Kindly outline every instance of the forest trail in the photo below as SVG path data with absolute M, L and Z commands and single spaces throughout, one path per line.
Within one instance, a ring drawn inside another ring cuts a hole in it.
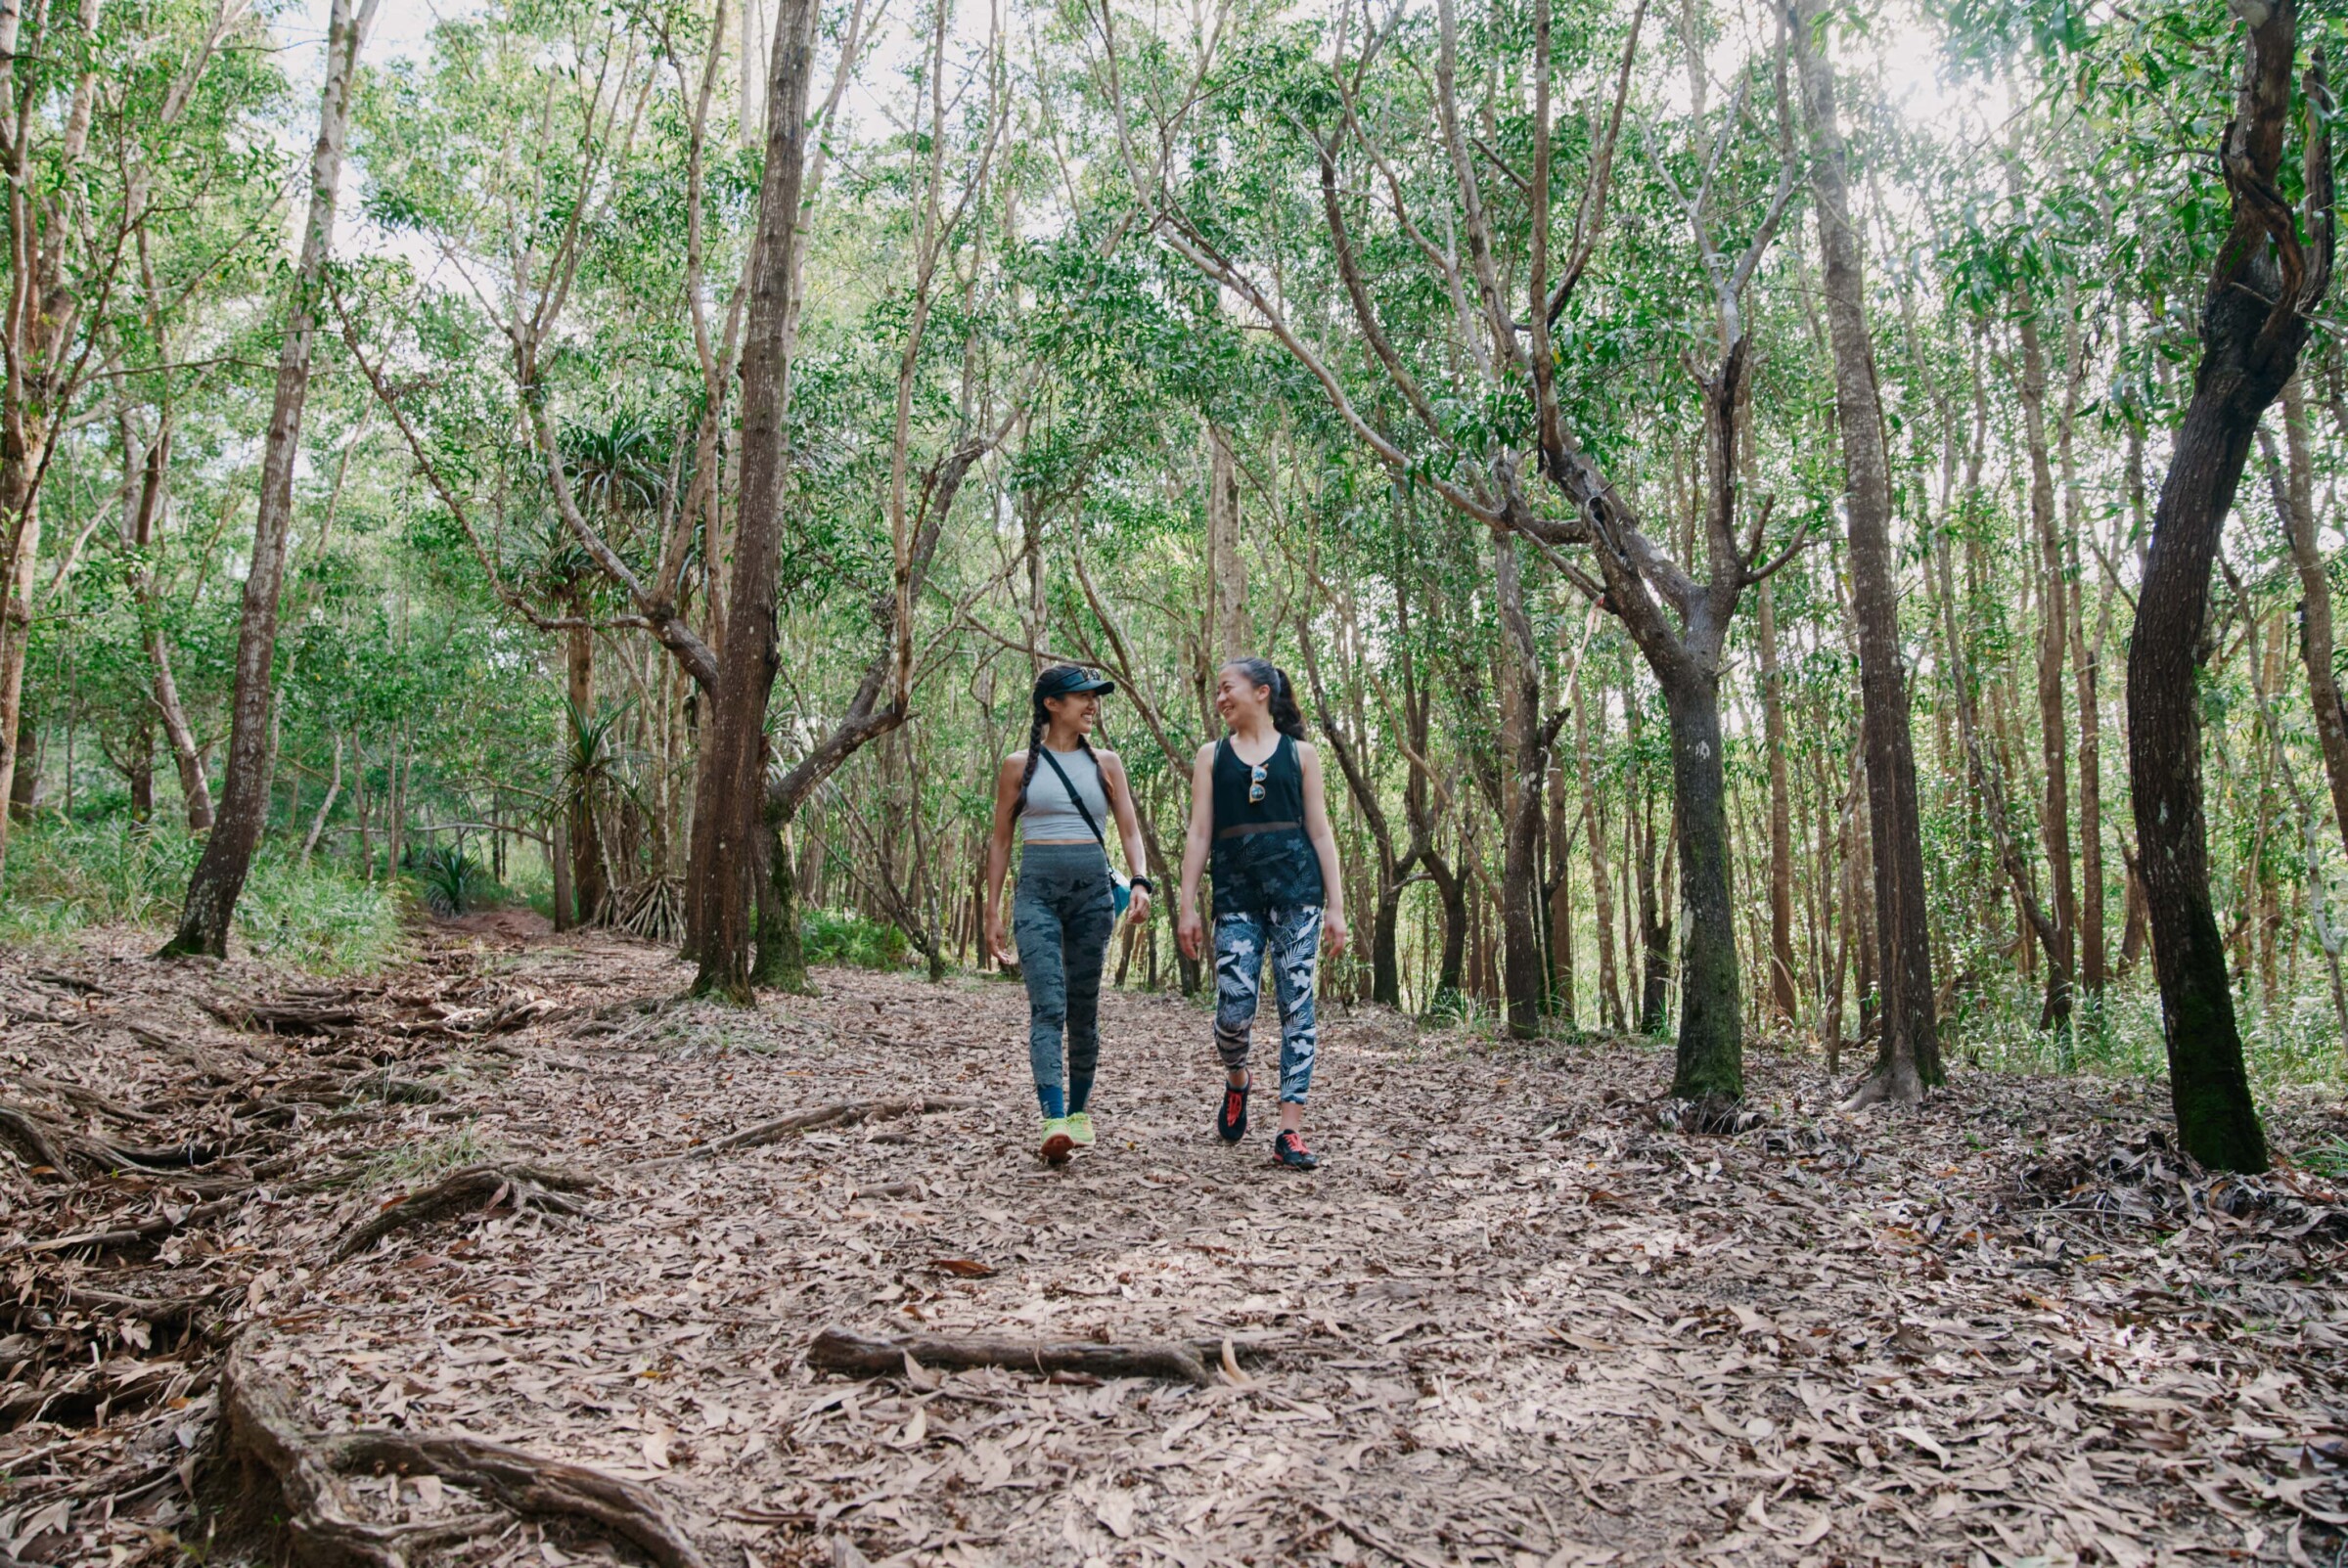
M 1265 1130 L 1227 1149 L 1209 1134 L 1215 1081 L 1203 1015 L 1175 998 L 1107 996 L 1098 1148 L 1059 1171 L 1036 1164 L 1016 985 L 824 970 L 820 999 L 770 999 L 753 1012 L 671 1004 L 688 971 L 652 949 L 605 939 L 446 933 L 384 980 L 305 991 L 253 965 L 158 965 L 133 934 L 0 958 L 8 1102 L 93 1138 L 227 1144 L 201 1172 L 61 1180 L 1 1159 L 14 1329 L 0 1344 L 0 1546 L 28 1562 L 166 1562 L 219 1484 L 214 1411 L 230 1337 L 255 1382 L 280 1379 L 300 1427 L 471 1434 L 636 1483 L 705 1564 L 1397 1562 L 1411 1564 L 2339 1561 L 2348 1212 L 2330 1185 L 2303 1173 L 2209 1180 L 2164 1152 L 2165 1105 L 2133 1085 L 1964 1075 L 1926 1109 L 1833 1113 L 1815 1062 L 1755 1053 L 1751 1129 L 1728 1138 L 1670 1130 L 1667 1053 L 1622 1042 L 1501 1049 L 1372 1011 L 1329 1011 L 1310 1125 L 1326 1167 L 1306 1177 L 1269 1165 Z M 916 1368 L 862 1381 L 810 1370 L 808 1345 L 823 1330 L 1211 1345 L 1211 1384 Z M 487 1513 L 416 1560 L 542 1564 L 638 1554 L 572 1518 Z M 337 1243 L 391 1200 L 481 1163 L 592 1180 L 576 1196 L 506 1178 L 337 1262 Z M 379 1524 L 480 1517 L 463 1488 L 358 1472 L 339 1484 L 337 1504 Z M 698 1156 L 728 1135 L 822 1105 L 912 1098 L 947 1108 L 840 1121 Z M 2281 1110 L 2283 1147 L 2340 1134 L 2339 1110 Z M 126 1226 L 148 1232 L 66 1249 L 40 1243 Z M 555 1212 L 510 1210 L 518 1186 Z

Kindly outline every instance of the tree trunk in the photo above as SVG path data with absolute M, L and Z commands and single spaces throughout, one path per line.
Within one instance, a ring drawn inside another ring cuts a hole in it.
M 164 510 L 172 433 L 167 412 L 155 438 L 146 451 L 131 527 L 132 543 L 141 556 L 131 581 L 141 626 L 143 646 L 150 665 L 153 701 L 177 769 L 188 826 L 193 833 L 209 831 L 215 817 L 203 761 L 181 702 L 161 623 L 161 610 L 152 563 L 145 558 Z
M 1607 827 L 1594 778 L 1591 731 L 1578 664 L 1569 693 L 1575 730 L 1577 767 L 1590 863 L 1597 928 L 1601 1002 L 1603 1028 L 1615 1034 L 1625 1033 L 1625 1016 L 1615 962 L 1611 879 L 1607 860 Z
M 333 739 L 332 772 L 329 784 L 302 844 L 301 859 L 305 867 L 323 835 L 333 808 L 340 793 L 342 782 L 342 739 L 338 735 Z M 497 872 L 499 879 L 503 879 L 502 865 Z
M 1461 1005 L 1468 918 L 1468 878 L 1464 872 L 1456 874 L 1445 859 L 1430 849 L 1424 857 L 1430 878 L 1435 882 L 1442 908 L 1442 938 L 1437 976 L 1428 1011 L 1439 1016 L 1457 1013 Z
M 694 991 L 747 1002 L 750 992 L 767 750 L 763 720 L 778 663 L 776 596 L 785 485 L 790 305 L 794 280 L 816 7 L 811 0 L 778 0 L 768 90 L 766 146 L 742 369 L 741 491 L 719 678 L 702 723 L 687 888 L 689 943 L 699 965 Z
M 1801 79 L 1823 266 L 1826 310 L 1835 364 L 1837 423 L 1844 462 L 1854 613 L 1859 633 L 1863 750 L 1867 766 L 1877 946 L 1881 966 L 1883 1018 L 1876 1066 L 1861 1098 L 1913 1101 L 1941 1080 L 1922 854 L 1907 689 L 1897 619 L 1898 586 L 1890 537 L 1890 473 L 1872 344 L 1865 310 L 1861 249 L 1852 229 L 1832 70 L 1819 35 L 1825 0 L 1797 0 L 1792 41 Z
M 2087 633 L 2081 550 L 2086 505 L 2074 447 L 2080 386 L 2087 366 L 2084 350 L 2075 343 L 2058 446 L 2064 506 L 2064 572 L 2068 579 L 2070 650 L 2078 725 L 2079 862 L 2078 956 L 2081 987 L 2099 1007 L 2108 979 L 2108 964 L 2100 759 L 2100 666 L 2111 620 L 2111 590 L 2108 577 L 2100 593 L 2097 626 L 2092 642 Z M 2079 331 L 2074 291 L 2065 288 L 2074 338 Z
M 1217 426 L 1209 425 L 1208 551 L 1214 624 L 1213 644 L 1222 661 L 1254 654 L 1254 633 L 1248 609 L 1245 562 L 1241 548 L 1240 495 L 1236 459 L 1226 432 Z
M 1798 1001 L 1794 975 L 1791 822 L 1782 686 L 1772 582 L 1766 581 L 1758 589 L 1758 635 L 1765 747 L 1768 754 L 1769 788 L 1770 994 L 1773 1011 L 1779 1021 L 1789 1026 L 1797 1020 Z
M 1671 735 L 1683 937 L 1679 1032 L 1672 1094 L 1713 1107 L 1741 1098 L 1741 1017 L 1738 966 L 1733 916 L 1724 748 L 1719 712 L 1718 676 L 1699 668 L 1688 668 L 1663 683 Z
M 1538 1038 L 1547 979 L 1537 906 L 1539 895 L 1538 858 L 1542 826 L 1542 784 L 1546 769 L 1547 746 L 1540 708 L 1539 668 L 1513 534 L 1494 535 L 1496 599 L 1503 630 L 1504 732 L 1513 766 L 1502 792 L 1505 813 L 1501 897 L 1503 963 L 1507 1010 L 1511 1036 L 1520 1039 Z
M 1563 770 L 1553 744 L 1549 749 L 1548 778 L 1547 923 L 1551 1007 L 1569 1028 L 1578 1028 L 1576 959 L 1573 939 L 1572 858 Z
M 2266 1143 L 2249 1089 L 2210 888 L 2199 759 L 2198 669 L 2203 660 L 2211 567 L 2258 421 L 2292 373 L 2314 307 L 2328 283 L 2330 259 L 2330 168 L 2320 74 L 2311 72 L 2308 201 L 2320 253 L 2309 259 L 2298 253 L 2295 218 L 2274 194 L 2290 106 L 2296 27 L 2295 0 L 2278 0 L 2249 27 L 2241 80 L 2224 153 L 2234 207 L 2234 227 L 2213 270 L 2201 314 L 2202 358 L 2157 505 L 2129 656 L 2127 683 L 2132 794 L 2181 1145 L 2212 1168 L 2256 1172 L 2268 1166 Z M 2286 265 L 2275 255 L 2269 236 L 2278 230 L 2294 242 Z
M 300 256 L 287 315 L 266 439 L 251 556 L 244 589 L 233 695 L 230 746 L 218 814 L 189 887 L 176 931 L 162 954 L 226 956 L 232 918 L 264 825 L 269 800 L 275 726 L 273 668 L 282 587 L 293 514 L 292 488 L 314 343 L 316 311 L 331 246 L 355 64 L 378 2 L 332 0 L 319 130 L 311 159 L 311 190 Z
M 592 925 L 603 915 L 610 893 L 592 785 L 597 758 L 589 754 L 589 740 L 594 736 L 596 751 L 602 749 L 595 709 L 593 631 L 584 625 L 567 631 L 565 668 L 567 748 L 573 777 L 569 782 L 566 831 L 573 924 Z M 583 590 L 573 595 L 573 616 L 585 620 L 588 607 Z
M 2344 709 L 2333 666 L 2334 640 L 2331 598 L 2326 563 L 2317 535 L 2312 491 L 2312 464 L 2303 391 L 2297 375 L 2284 384 L 2281 395 L 2287 465 L 2285 484 L 2278 498 L 2300 585 L 2300 650 L 2338 830 L 2348 840 L 2348 709 Z
M 9 810 L 0 813 L 0 867 L 4 867 L 9 824 L 29 815 L 29 784 L 20 785 L 20 779 L 31 779 L 23 754 L 30 742 L 31 727 L 23 706 L 23 681 L 29 650 L 31 605 L 41 529 L 37 496 L 33 493 L 30 462 L 9 453 L 0 457 L 0 512 L 13 521 L 13 567 L 0 581 L 0 797 L 9 801 Z M 45 423 L 39 441 L 47 445 Z M 27 805 L 19 809 L 21 792 Z
M 2069 1024 L 2077 916 L 2071 849 L 2068 797 L 2069 757 L 2063 704 L 2064 672 L 2068 654 L 2067 599 L 2046 427 L 2047 367 L 2036 324 L 2035 301 L 2024 297 L 2018 325 L 2022 354 L 2021 402 L 2030 466 L 2030 512 L 2039 550 L 2037 685 L 2044 789 L 2041 814 L 2042 841 L 2051 880 L 2051 910 L 2054 938 L 2052 950 L 2045 1016 L 2059 1028 Z

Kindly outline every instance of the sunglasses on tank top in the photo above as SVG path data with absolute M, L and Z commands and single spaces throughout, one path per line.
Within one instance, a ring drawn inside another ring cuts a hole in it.
M 1250 783 L 1247 797 L 1249 804 L 1262 803 L 1266 794 L 1266 772 L 1269 759 L 1265 761 L 1250 765 Z

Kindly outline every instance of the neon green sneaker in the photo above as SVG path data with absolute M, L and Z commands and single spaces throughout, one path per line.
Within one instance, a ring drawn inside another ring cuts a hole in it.
M 1069 1119 L 1065 1117 L 1048 1117 L 1043 1120 L 1040 1155 L 1047 1163 L 1060 1164 L 1068 1160 L 1075 1145 L 1069 1127 Z
M 1089 1111 L 1078 1111 L 1069 1114 L 1064 1120 L 1067 1136 L 1076 1147 L 1085 1148 L 1092 1146 L 1095 1142 L 1095 1133 Z

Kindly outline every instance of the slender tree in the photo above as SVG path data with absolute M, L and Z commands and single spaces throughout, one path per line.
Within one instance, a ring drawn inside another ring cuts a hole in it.
M 215 822 L 189 886 L 175 933 L 162 954 L 226 956 L 231 921 L 267 816 L 276 735 L 274 670 L 281 596 L 293 517 L 293 481 L 311 372 L 317 317 L 324 293 L 356 63 L 380 0 L 332 0 L 318 133 L 310 160 L 310 194 L 300 254 L 286 314 L 238 638 L 229 752 Z
M 777 0 L 767 93 L 765 152 L 742 366 L 741 497 L 734 534 L 725 644 L 701 736 L 688 876 L 688 942 L 700 966 L 694 990 L 746 1000 L 749 994 L 766 756 L 765 711 L 778 665 L 776 595 L 787 477 L 784 424 L 790 358 L 788 328 L 794 279 L 817 6 L 810 0 Z
M 1866 316 L 1861 249 L 1852 226 L 1842 136 L 1836 120 L 1834 76 L 1822 37 L 1825 0 L 1795 0 L 1791 31 L 1812 156 L 1810 169 L 1823 263 L 1825 303 L 1835 366 L 1837 424 L 1844 463 L 1854 616 L 1858 630 L 1863 745 L 1867 768 L 1882 1016 L 1876 1065 L 1854 1098 L 1913 1101 L 1941 1080 L 1921 840 L 1906 678 L 1897 616 L 1898 590 L 1890 537 L 1891 482 L 1873 345 Z
M 2235 102 L 2220 153 L 2233 217 L 2209 277 L 2200 318 L 2202 355 L 2157 505 L 2129 653 L 2127 688 L 2133 802 L 2181 1144 L 2194 1157 L 2216 1168 L 2258 1172 L 2267 1166 L 2267 1146 L 2249 1090 L 2210 886 L 2201 777 L 2197 671 L 2204 657 L 2211 566 L 2259 420 L 2294 371 L 2313 310 L 2329 289 L 2333 253 L 2330 103 L 2319 51 L 2305 80 L 2304 210 L 2295 214 L 2277 187 L 2291 112 L 2297 0 L 2241 0 L 2245 45 Z

